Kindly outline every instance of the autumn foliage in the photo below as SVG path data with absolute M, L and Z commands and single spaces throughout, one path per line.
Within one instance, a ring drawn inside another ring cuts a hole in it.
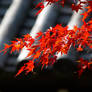
M 26 74 L 27 73 L 34 70 L 35 66 L 35 63 L 37 63 L 37 65 L 42 65 L 42 69 L 44 67 L 48 67 L 49 65 L 53 65 L 56 61 L 57 58 L 56 53 L 57 55 L 60 51 L 62 56 L 63 52 L 65 54 L 67 54 L 69 50 L 72 45 L 75 47 L 77 44 L 77 46 L 76 50 L 81 51 L 87 46 L 90 48 L 92 48 L 92 19 L 91 19 L 87 22 L 85 22 L 85 19 L 89 16 L 92 11 L 92 1 L 85 0 L 87 1 L 83 2 L 80 0 L 78 4 L 75 4 L 75 0 L 74 3 L 70 6 L 74 11 L 78 12 L 80 9 L 83 10 L 83 4 L 85 4 L 88 6 L 84 7 L 88 10 L 81 14 L 81 16 L 83 16 L 80 22 L 83 22 L 83 24 L 80 29 L 75 25 L 73 29 L 69 29 L 69 27 L 68 26 L 64 27 L 62 25 L 58 24 L 54 27 L 50 27 L 50 29 L 46 30 L 47 31 L 43 33 L 41 32 L 37 33 L 37 35 L 34 40 L 29 34 L 24 35 L 23 38 L 16 38 L 16 40 L 15 41 L 11 41 L 11 43 L 10 45 L 6 44 L 5 45 L 4 49 L 0 52 L 4 51 L 4 53 L 7 52 L 7 51 L 10 47 L 11 49 L 10 53 L 15 52 L 13 51 L 18 51 L 25 47 L 29 52 L 26 58 L 29 57 L 31 57 L 30 58 L 29 62 L 24 64 L 18 72 L 17 75 L 18 75 L 25 70 L 26 70 Z M 37 5 L 36 8 L 40 7 L 41 9 L 36 13 L 39 14 L 42 10 L 42 9 L 48 5 L 48 4 L 57 3 L 62 4 L 60 5 L 64 6 L 65 0 L 42 0 L 42 2 Z M 77 72 L 79 72 L 79 74 L 81 74 L 85 68 L 90 66 L 91 63 L 88 63 L 88 61 L 81 59 L 80 58 L 80 62 L 81 70 Z M 46 6 L 44 6 L 43 2 L 48 2 Z

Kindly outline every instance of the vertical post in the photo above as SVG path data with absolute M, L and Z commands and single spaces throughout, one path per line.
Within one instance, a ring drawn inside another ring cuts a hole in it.
M 73 29 L 76 24 L 78 27 L 81 27 L 82 23 L 81 24 L 80 20 L 82 17 L 83 16 L 79 15 L 83 13 L 83 10 L 80 10 L 77 12 L 74 11 L 72 16 L 68 24 L 68 29 Z M 72 45 L 68 53 L 68 55 L 63 54 L 63 55 L 62 57 L 60 52 L 57 56 L 57 60 L 61 58 L 68 58 L 72 60 L 76 60 L 78 57 L 78 53 L 74 47 Z M 86 6 L 84 3 L 83 8 Z M 86 0 L 82 0 L 80 1 L 84 1 Z
M 55 25 L 55 23 L 57 16 L 58 15 L 57 10 L 54 4 L 50 5 L 49 5 L 43 9 L 43 10 L 39 15 L 37 18 L 35 23 L 32 29 L 31 30 L 30 34 L 34 39 L 36 35 L 36 33 L 37 33 L 41 31 L 45 31 L 47 29 L 51 26 Z M 21 52 L 17 60 L 19 62 L 23 60 L 23 58 L 24 60 L 27 55 L 29 51 L 24 48 Z
M 7 11 L 1 23 L 0 28 L 0 49 L 1 51 L 4 47 L 4 43 L 9 43 L 10 39 L 11 40 L 18 30 L 19 27 L 23 21 L 24 17 L 25 17 L 26 13 L 28 10 L 31 4 L 30 5 L 31 1 L 32 0 L 13 0 L 13 2 L 9 9 Z M 0 67 L 3 67 L 4 65 L 4 60 L 5 62 L 8 56 L 8 51 L 4 56 L 3 53 L 0 53 Z

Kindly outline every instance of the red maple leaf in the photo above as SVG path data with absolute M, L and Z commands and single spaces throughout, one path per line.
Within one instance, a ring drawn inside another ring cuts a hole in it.
M 42 2 L 40 3 L 36 6 L 36 8 L 40 7 L 41 9 L 34 15 L 38 15 L 40 12 L 41 14 L 41 12 L 44 8 L 45 7 L 43 3 Z
M 40 32 L 36 34 L 38 35 L 34 38 L 36 39 L 41 36 L 42 36 L 42 34 L 44 33 Z
M 22 73 L 22 72 L 26 70 L 26 74 L 27 74 L 31 71 L 33 71 L 34 67 L 34 62 L 30 60 L 29 61 L 29 62 L 24 64 L 24 66 L 22 66 L 16 75 L 17 76 Z
M 3 52 L 4 52 L 4 55 L 7 51 L 11 46 L 12 45 L 4 44 L 4 49 L 0 51 L 0 53 Z
M 71 8 L 73 9 L 71 10 L 75 10 L 77 13 L 79 10 L 79 9 L 83 10 L 83 7 L 80 3 L 76 5 L 74 4 L 73 3 Z

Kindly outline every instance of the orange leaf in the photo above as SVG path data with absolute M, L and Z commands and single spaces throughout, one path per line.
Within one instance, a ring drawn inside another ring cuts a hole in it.
M 39 52 L 38 50 L 34 56 L 34 59 L 39 58 L 40 54 L 40 50 Z

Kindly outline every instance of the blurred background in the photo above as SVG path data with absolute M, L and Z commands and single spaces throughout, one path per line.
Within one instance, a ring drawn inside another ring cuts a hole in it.
M 35 87 L 39 87 L 41 90 L 43 86 L 45 89 L 45 91 L 65 92 L 72 92 L 72 89 L 78 89 L 73 91 L 75 91 L 80 90 L 77 88 L 83 88 L 91 87 L 92 85 L 92 71 L 86 69 L 83 73 L 79 79 L 78 74 L 76 71 L 77 70 L 76 66 L 77 65 L 73 62 L 78 60 L 78 58 L 82 57 L 86 59 L 91 59 L 92 57 L 92 50 L 89 50 L 89 48 L 84 48 L 86 49 L 82 52 L 77 52 L 72 46 L 67 56 L 63 55 L 65 56 L 61 57 L 57 60 L 58 62 L 54 64 L 54 66 L 48 69 L 43 69 L 41 72 L 39 67 L 36 73 L 30 73 L 27 75 L 26 75 L 23 73 L 15 78 L 15 75 L 22 65 L 26 62 L 29 62 L 25 59 L 27 52 L 26 50 L 22 51 L 18 52 L 20 53 L 14 52 L 13 54 L 9 54 L 10 48 L 4 56 L 3 53 L 0 53 L 0 83 L 1 87 L 0 92 L 7 91 L 7 90 L 12 91 L 12 88 L 16 89 L 17 92 L 20 87 L 20 90 L 25 88 L 26 89 L 30 89 L 30 88 L 34 90 L 33 88 Z M 72 10 L 69 5 L 72 3 L 72 0 L 67 0 L 64 7 L 62 7 L 59 5 L 54 5 L 54 4 L 45 8 L 42 12 L 42 13 L 36 16 L 35 15 L 38 11 L 41 8 L 36 8 L 35 10 L 35 6 L 42 0 L 0 0 L 0 49 L 1 51 L 4 47 L 4 43 L 10 44 L 10 41 L 14 40 L 17 38 L 15 37 L 20 38 L 24 35 L 28 33 L 34 37 L 35 37 L 36 33 L 40 31 L 41 29 L 43 32 L 47 29 L 51 27 L 53 27 L 57 24 L 61 24 L 64 26 L 68 25 L 69 23 L 73 23 L 72 25 L 77 24 L 80 26 L 82 25 L 76 21 L 74 23 L 72 22 L 72 18 L 71 18 L 73 14 Z M 51 88 L 51 90 L 48 90 L 47 87 L 50 88 Z M 78 19 L 81 18 L 78 14 Z M 89 20 L 91 17 L 91 16 L 87 19 Z M 74 19 L 77 19 L 75 16 Z M 52 89 L 55 89 L 55 90 L 52 91 Z

